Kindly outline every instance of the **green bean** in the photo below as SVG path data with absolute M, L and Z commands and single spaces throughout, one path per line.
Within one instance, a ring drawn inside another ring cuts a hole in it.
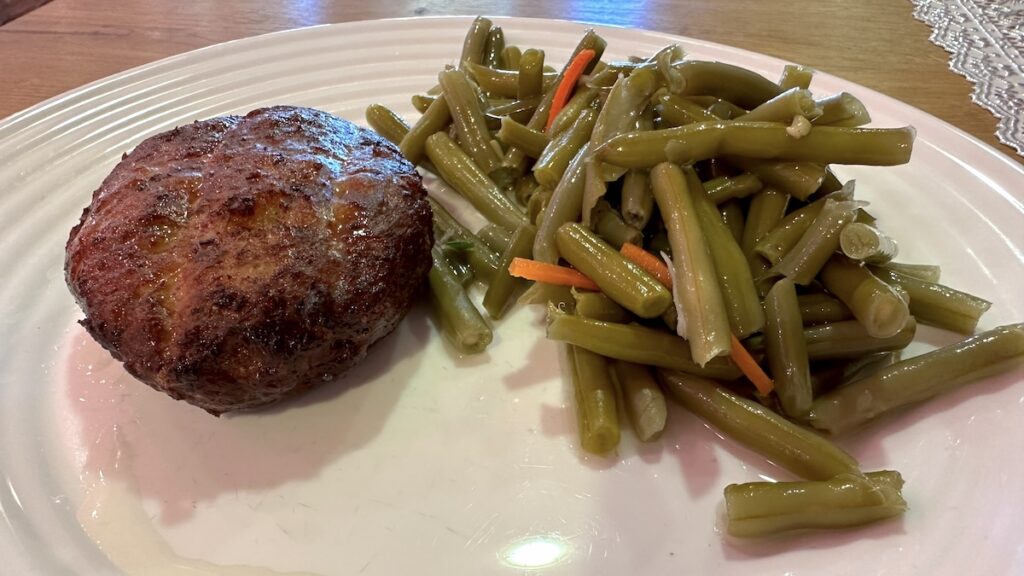
M 623 180 L 621 191 L 621 211 L 623 219 L 627 224 L 639 230 L 643 230 L 650 220 L 653 214 L 654 199 L 650 184 L 648 171 L 635 169 L 627 172 Z
M 584 79 L 583 86 L 594 88 L 602 89 L 606 95 L 607 89 L 611 88 L 614 84 L 621 76 L 630 75 L 607 65 L 602 66 L 600 63 L 589 76 Z M 647 68 L 653 70 L 655 66 L 648 66 Z
M 533 251 L 535 260 L 548 263 L 558 263 L 559 253 L 554 234 L 562 224 L 579 220 L 582 206 L 585 164 L 589 156 L 589 145 L 585 145 L 571 162 L 562 179 L 554 190 L 538 224 L 538 231 Z
M 660 319 L 666 328 L 674 332 L 677 328 L 679 324 L 679 319 L 678 312 L 675 306 L 669 306 L 666 310 L 660 317 Z
M 791 280 L 784 278 L 776 282 L 768 292 L 764 303 L 766 320 L 764 332 L 765 349 L 775 389 L 783 412 L 790 417 L 801 418 L 809 412 L 812 400 L 812 392 L 807 349 L 795 286 Z
M 662 118 L 673 126 L 682 126 L 696 122 L 715 121 L 719 119 L 709 112 L 705 108 L 686 98 L 673 94 L 664 94 L 658 97 L 656 106 Z
M 877 222 L 877 218 L 872 215 L 865 208 L 860 208 L 857 213 L 854 222 L 873 226 Z
M 759 160 L 742 158 L 733 158 L 729 161 L 738 168 L 755 175 L 767 186 L 771 186 L 800 200 L 805 200 L 819 189 L 826 176 L 826 167 L 820 164 L 811 162 L 786 162 Z
M 545 149 L 551 142 L 548 136 L 542 132 L 534 130 L 506 116 L 501 119 L 501 125 L 497 138 L 507 145 L 519 147 L 528 156 L 534 158 L 540 157 Z
M 621 77 L 613 86 L 597 118 L 590 141 L 591 147 L 595 149 L 616 136 L 634 130 L 638 119 L 649 99 L 658 86 L 656 74 L 650 70 L 640 70 L 629 76 Z
M 794 247 L 773 267 L 772 272 L 792 278 L 799 285 L 807 285 L 813 280 L 839 246 L 839 235 L 844 226 L 854 219 L 857 207 L 855 202 L 837 202 L 827 199 L 821 211 Z
M 812 368 L 811 378 L 813 393 L 815 398 L 819 397 L 840 386 L 859 379 L 878 371 L 900 360 L 902 350 L 896 350 L 871 354 L 852 359 L 843 359 L 828 361 L 819 361 Z
M 531 196 L 527 204 L 527 212 L 528 220 L 538 226 L 541 226 L 543 217 L 553 195 L 553 191 L 543 187 L 538 187 L 537 191 Z
M 920 402 L 962 385 L 1020 365 L 1024 359 L 1024 324 L 1019 323 L 999 327 L 973 336 L 955 344 L 937 349 L 925 354 L 896 363 L 872 375 L 839 388 L 814 401 L 809 420 L 810 425 L 837 435 L 901 407 Z
M 471 354 L 483 352 L 492 340 L 493 334 L 468 296 L 446 260 L 439 247 L 435 246 L 432 250 L 433 264 L 429 274 L 429 283 L 431 291 L 431 302 L 443 334 L 461 353 Z
M 904 349 L 912 340 L 916 331 L 916 321 L 911 317 L 899 332 L 887 338 L 877 338 L 870 336 L 862 324 L 855 320 L 833 322 L 804 327 L 804 335 L 808 355 L 811 360 L 849 359 L 864 355 Z
M 608 202 L 602 200 L 597 203 L 592 214 L 592 220 L 593 228 L 597 235 L 607 242 L 618 251 L 626 243 L 642 246 L 643 236 L 641 231 L 625 223 L 619 212 L 613 208 Z
M 594 150 L 615 136 L 636 129 L 638 120 L 643 112 L 651 95 L 658 87 L 657 75 L 651 70 L 639 70 L 627 77 L 622 77 L 614 84 L 598 114 L 590 138 L 590 148 Z M 598 180 L 596 169 L 590 169 L 585 175 L 586 181 L 582 206 L 582 221 L 586 224 L 590 225 L 590 213 L 596 203 L 606 192 L 605 179 Z M 594 161 L 591 168 L 599 167 Z
M 528 173 L 517 179 L 513 186 L 513 194 L 512 194 L 519 206 L 526 207 L 533 196 L 542 188 L 537 182 L 532 173 Z
M 516 94 L 519 99 L 541 95 L 544 89 L 544 79 L 543 70 L 545 54 L 542 50 L 531 49 L 526 50 L 523 54 L 518 67 L 517 87 Z
M 723 99 L 711 97 L 691 97 L 691 100 L 701 105 L 705 105 L 708 112 L 714 117 L 720 120 L 731 120 L 746 114 L 747 110 Z
M 879 266 L 885 269 L 891 270 L 900 274 L 928 282 L 937 283 L 941 277 L 941 269 L 938 265 L 902 263 L 890 261 Z
M 681 95 L 710 95 L 736 104 L 747 109 L 752 109 L 783 92 L 779 85 L 754 72 L 737 66 L 716 62 L 688 60 L 678 64 L 674 67 L 685 79 L 685 87 Z
M 572 265 L 595 282 L 603 292 L 625 308 L 642 318 L 652 318 L 658 316 L 672 303 L 671 293 L 657 280 L 634 263 L 626 259 L 613 248 L 580 223 L 567 223 L 558 228 L 555 236 L 559 252 Z
M 811 119 L 821 115 L 821 109 L 817 107 L 811 94 L 807 89 L 792 88 L 776 96 L 753 109 L 746 114 L 735 119 L 739 121 L 761 121 L 790 123 L 796 115 Z
M 781 89 L 786 90 L 793 88 L 808 89 L 813 77 L 815 70 L 811 68 L 798 65 L 788 64 L 784 67 L 782 75 L 778 83 Z
M 790 252 L 800 240 L 821 212 L 826 200 L 841 201 L 849 201 L 853 196 L 852 183 L 840 191 L 819 199 L 804 207 L 789 213 L 775 228 L 765 234 L 757 243 L 755 247 L 755 252 L 764 257 L 773 264 L 778 264 L 786 254 Z
M 578 88 L 556 117 L 548 131 L 549 135 L 557 135 L 567 129 L 574 124 L 583 111 L 591 108 L 600 91 L 598 88 L 585 86 Z M 596 118 L 596 110 L 594 113 Z
M 535 111 L 542 97 L 537 96 L 533 97 L 521 100 L 515 100 L 502 104 L 496 105 L 489 107 L 486 113 L 486 117 L 489 123 L 494 121 L 500 129 L 501 118 L 508 117 L 522 124 L 526 123 Z
M 481 101 L 482 108 L 485 114 L 485 119 L 488 127 L 492 134 L 500 128 L 500 119 L 506 116 L 514 117 L 512 118 L 523 124 L 528 119 L 528 115 L 524 120 L 522 113 L 525 109 L 530 115 L 540 97 L 535 97 L 525 100 L 519 100 L 514 98 L 496 97 L 489 97 Z
M 684 339 L 659 329 L 648 328 L 633 324 L 606 322 L 571 315 L 561 311 L 557 307 L 549 306 L 548 311 L 547 338 L 582 347 L 607 357 L 645 365 L 671 369 L 720 380 L 736 380 L 742 375 L 728 357 L 716 357 L 700 367 L 691 357 L 689 345 Z
M 641 71 L 648 72 L 653 72 L 657 74 L 659 83 L 666 93 L 678 94 L 684 90 L 686 81 L 684 77 L 676 68 L 686 63 L 682 61 L 684 54 L 683 50 L 677 45 L 667 45 L 649 57 L 644 58 L 631 56 L 629 61 L 617 61 L 609 63 L 598 77 L 593 80 L 595 85 L 607 87 L 611 85 L 617 76 L 628 76 Z
M 804 326 L 804 337 L 807 347 L 808 358 L 811 362 L 832 361 L 848 361 L 867 355 L 898 351 L 910 344 L 914 337 L 917 325 L 912 317 L 900 332 L 891 337 L 882 339 L 871 337 L 863 326 L 856 320 L 845 320 Z M 743 342 L 747 350 L 756 356 L 765 353 L 765 341 L 763 333 L 746 338 Z
M 816 194 L 825 195 L 842 190 L 844 185 L 835 175 L 833 171 L 830 168 L 826 167 L 825 174 L 825 178 Z M 809 198 L 808 201 L 812 201 Z
M 780 192 L 772 188 L 765 188 L 751 199 L 741 238 L 741 247 L 752 275 L 757 292 L 762 296 L 766 295 L 771 286 L 771 280 L 769 276 L 770 265 L 767 260 L 755 252 L 755 247 L 758 241 L 782 220 L 789 200 L 789 195 Z
M 883 264 L 891 260 L 896 256 L 898 249 L 896 242 L 891 238 L 870 225 L 854 222 L 845 227 L 840 235 L 840 247 L 843 253 L 850 258 L 870 264 Z
M 847 127 L 856 127 L 871 123 L 871 118 L 865 106 L 854 96 L 846 92 L 842 92 L 831 96 L 817 100 L 816 105 L 822 110 L 822 114 L 813 120 L 814 124 Z
M 637 117 L 636 126 L 632 129 L 639 130 L 654 130 L 655 112 L 654 106 L 649 100 L 642 108 L 640 113 Z
M 489 19 L 478 15 L 471 24 L 464 39 L 462 51 L 459 62 L 461 67 L 464 63 L 481 64 L 484 58 L 488 36 L 492 23 Z
M 741 241 L 746 218 L 744 212 L 743 207 L 739 200 L 734 199 L 722 203 L 719 207 L 720 214 L 719 215 L 721 219 L 725 224 L 733 238 L 737 242 Z
M 741 246 L 745 255 L 749 258 L 756 255 L 754 250 L 757 242 L 778 225 L 785 215 L 790 196 L 772 188 L 765 188 L 751 198 L 741 241 Z
M 664 47 L 647 59 L 647 63 L 654 63 L 657 71 L 661 77 L 661 84 L 671 93 L 681 93 L 685 88 L 685 80 L 683 76 L 675 67 L 677 64 L 681 64 L 684 54 L 683 50 L 677 44 L 673 44 Z
M 677 44 L 673 43 L 662 47 L 652 55 L 643 60 L 648 63 L 654 63 L 661 67 L 664 62 L 671 64 L 676 64 L 682 61 L 685 56 L 685 51 Z
M 497 69 L 482 63 L 464 63 L 463 69 L 469 73 L 477 86 L 492 98 L 516 98 L 517 94 L 516 78 L 517 73 L 513 71 Z
M 603 198 L 607 191 L 607 183 L 609 180 L 601 177 L 603 164 L 590 157 L 585 163 L 584 176 L 583 196 L 581 210 L 581 220 L 584 225 L 589 226 L 593 225 L 591 219 L 594 208 L 599 201 Z
M 728 534 L 737 537 L 759 537 L 797 530 L 850 528 L 901 515 L 908 507 L 901 493 L 903 481 L 899 473 L 894 471 L 879 471 L 862 475 L 842 474 L 828 480 L 793 482 L 755 482 L 729 485 L 724 490 Z
M 833 294 L 849 308 L 854 316 L 865 328 L 869 335 L 875 338 L 887 338 L 901 331 L 911 314 L 907 304 L 894 289 L 874 275 L 865 267 L 841 254 L 834 254 L 822 268 L 820 279 L 824 287 Z
M 848 307 L 839 300 L 825 293 L 800 294 L 798 298 L 801 316 L 805 324 L 810 325 L 831 322 L 837 322 L 854 318 Z
M 441 177 L 475 207 L 485 218 L 494 223 L 513 230 L 526 220 L 524 214 L 508 200 L 494 182 L 443 132 L 437 132 L 426 139 L 426 154 L 437 168 Z
M 602 56 L 607 45 L 606 41 L 602 38 L 592 29 L 587 29 L 563 67 L 562 71 L 558 72 L 561 77 L 568 66 L 575 58 L 578 53 L 585 49 L 589 49 L 595 52 L 594 56 L 583 71 L 584 75 L 591 74 L 600 63 Z
M 704 122 L 660 130 L 630 132 L 612 138 L 596 152 L 604 161 L 627 168 L 650 167 L 667 160 L 680 163 L 689 163 L 723 155 L 766 159 L 813 162 L 827 164 L 897 165 L 909 161 L 915 131 L 911 127 L 886 129 L 817 127 L 801 138 L 790 137 L 786 126 L 770 122 Z
M 437 98 L 437 96 L 422 94 L 413 94 L 410 100 L 414 108 L 421 114 L 425 113 L 429 107 Z
M 447 252 L 445 256 L 450 266 L 453 273 L 461 285 L 466 286 L 474 279 L 474 275 L 472 267 L 462 259 L 449 259 Z
M 538 83 L 538 91 L 523 96 L 520 92 L 521 70 L 511 70 L 497 69 L 481 65 L 469 65 L 465 68 L 472 76 L 481 89 L 493 97 L 516 99 L 522 100 L 532 97 L 541 95 L 544 88 L 551 84 L 555 79 L 555 75 L 542 72 L 542 60 L 536 68 L 536 77 L 532 79 Z M 520 63 L 520 67 L 530 63 L 524 59 Z M 543 51 L 538 51 L 541 55 L 543 59 Z M 530 69 L 529 74 L 535 74 Z
M 658 375 L 668 395 L 726 435 L 762 455 L 775 464 L 808 480 L 825 480 L 841 474 L 860 475 L 858 464 L 850 455 L 824 438 L 793 423 L 759 403 L 737 396 L 718 383 L 701 377 L 669 370 L 659 370 Z
M 693 192 L 693 202 L 701 229 L 708 245 L 716 273 L 731 331 L 738 338 L 742 338 L 760 330 L 764 325 L 765 319 L 759 296 L 752 277 L 751 272 L 737 238 L 720 216 L 718 210 L 703 191 L 695 172 L 691 169 L 685 172 L 688 186 Z
M 895 363 L 900 361 L 902 356 L 902 350 L 890 351 L 866 355 L 856 359 L 846 362 L 842 373 L 841 382 L 843 384 L 863 378 Z
M 904 303 L 909 303 L 910 298 L 909 293 L 902 285 L 898 284 L 890 284 L 890 285 Z
M 451 123 L 451 116 L 445 95 L 440 95 L 435 99 L 402 139 L 399 145 L 400 150 L 405 157 L 415 164 L 420 164 L 423 158 L 426 140 L 433 134 L 443 130 Z
M 502 251 L 497 273 L 490 282 L 483 298 L 483 306 L 490 316 L 495 319 L 500 319 L 503 315 L 515 292 L 529 284 L 525 280 L 511 276 L 508 271 L 509 266 L 514 258 L 530 258 L 536 230 L 532 225 L 524 223 L 519 226 L 512 235 L 508 247 Z
M 501 159 L 491 144 L 491 137 L 479 102 L 465 73 L 459 70 L 449 70 L 438 74 L 449 107 L 460 145 L 485 174 L 491 175 L 502 167 Z
M 602 38 L 592 29 L 587 29 L 566 64 L 553 82 L 552 86 L 557 86 L 565 75 L 566 69 L 578 53 L 585 49 L 593 50 L 596 54 L 584 71 L 585 74 L 590 72 L 599 61 L 607 45 L 606 41 Z M 554 89 L 548 89 L 545 93 L 527 124 L 531 129 L 540 130 L 546 126 L 554 94 Z M 512 146 L 505 154 L 504 164 L 521 175 L 526 170 L 526 159 L 522 150 Z
M 505 252 L 511 243 L 512 237 L 512 233 L 507 229 L 496 224 L 488 223 L 479 230 L 476 235 L 480 240 L 496 253 L 500 254 Z
M 573 380 L 580 440 L 582 448 L 589 453 L 602 454 L 614 450 L 619 443 L 620 433 L 615 387 L 610 375 L 607 359 L 599 355 L 582 348 L 570 347 L 574 361 Z
M 821 396 L 838 387 L 843 384 L 843 375 L 845 371 L 845 367 L 864 358 L 873 358 L 880 357 L 886 354 L 892 354 L 892 352 L 886 352 L 867 356 L 856 359 L 845 359 L 815 362 L 811 367 L 811 384 L 814 398 Z
M 518 70 L 522 55 L 522 51 L 519 47 L 512 45 L 506 45 L 502 50 L 500 64 L 498 68 L 509 70 Z
M 432 209 L 435 228 L 435 236 L 438 241 L 449 238 L 471 243 L 471 248 L 465 251 L 466 259 L 477 277 L 488 282 L 494 277 L 499 268 L 499 257 L 497 252 L 493 250 L 475 235 L 456 220 L 445 207 L 432 198 L 427 197 Z
M 570 287 L 538 282 L 534 282 L 518 299 L 517 303 L 527 305 L 542 304 L 546 306 L 550 306 L 566 314 L 571 314 L 574 310 L 574 302 Z
M 492 68 L 499 68 L 502 52 L 505 46 L 505 38 L 501 26 L 494 26 L 489 31 L 484 52 L 483 63 Z
M 572 294 L 575 301 L 575 313 L 584 317 L 605 322 L 611 322 L 624 323 L 632 321 L 634 316 L 606 295 L 600 292 L 581 291 L 573 289 Z
M 655 111 L 654 107 L 649 101 L 642 109 L 640 114 L 638 115 L 635 130 L 654 130 Z
M 686 325 L 678 328 L 679 334 L 685 334 L 695 360 L 702 365 L 715 357 L 730 352 L 731 342 L 729 319 L 706 237 L 702 231 L 694 199 L 699 190 L 691 190 L 683 170 L 674 164 L 664 163 L 657 166 L 650 172 L 655 200 L 667 228 L 671 244 L 675 303 Z
M 607 77 L 611 78 L 610 82 L 599 84 L 604 87 L 609 87 L 619 76 L 628 75 L 639 69 L 644 69 L 653 70 L 657 67 L 655 63 L 648 61 L 648 59 L 635 56 L 630 56 L 628 60 L 617 60 L 608 62 L 594 75 L 600 75 L 603 79 Z
M 366 110 L 365 115 L 367 122 L 372 129 L 394 144 L 398 145 L 404 136 L 409 130 L 409 126 L 396 114 L 385 106 L 378 104 L 371 104 Z
M 965 334 L 971 334 L 975 329 L 980 318 L 991 306 L 991 302 L 970 294 L 936 283 L 924 281 L 901 273 L 889 268 L 871 267 L 870 270 L 886 283 L 903 286 L 909 296 L 909 312 L 923 323 Z
M 704 187 L 712 202 L 720 204 L 730 199 L 737 199 L 747 197 L 762 190 L 763 184 L 757 176 L 750 174 L 742 174 L 729 177 L 724 176 L 715 178 L 704 183 Z
M 658 439 L 664 430 L 667 418 L 667 408 L 664 395 L 649 368 L 641 365 L 616 360 L 611 362 L 612 372 L 622 396 L 624 406 L 637 437 L 643 442 L 649 442 Z
M 564 174 L 569 164 L 579 151 L 588 142 L 598 114 L 593 110 L 587 109 L 581 112 L 572 126 L 556 135 L 542 151 L 533 167 L 533 173 L 538 182 L 550 188 L 555 188 Z

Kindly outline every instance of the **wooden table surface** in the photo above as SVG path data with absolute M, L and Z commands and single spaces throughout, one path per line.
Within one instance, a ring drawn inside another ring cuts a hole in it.
M 394 17 L 479 14 L 558 18 L 649 29 L 722 43 L 801 63 L 880 91 L 941 118 L 1024 163 L 1024 159 L 994 138 L 995 117 L 969 100 L 971 84 L 948 69 L 948 54 L 928 40 L 929 27 L 913 18 L 909 0 L 885 0 L 794 2 L 778 0 L 651 0 L 631 2 L 564 0 L 524 0 L 514 3 L 491 0 L 399 0 L 370 2 L 350 0 L 191 0 L 184 2 L 161 0 L 54 0 L 0 27 L 0 68 L 4 89 L 0 91 L 0 118 L 91 81 L 155 60 L 224 41 L 281 30 L 325 23 Z

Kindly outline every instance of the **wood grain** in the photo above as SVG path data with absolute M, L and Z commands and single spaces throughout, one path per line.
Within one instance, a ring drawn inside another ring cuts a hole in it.
M 927 39 L 931 29 L 912 17 L 910 2 L 886 0 L 795 2 L 775 0 L 649 0 L 637 3 L 569 0 L 526 0 L 512 4 L 496 1 L 435 0 L 380 2 L 309 0 L 262 2 L 243 0 L 195 0 L 187 2 L 136 0 L 113 4 L 106 0 L 55 0 L 0 28 L 0 65 L 7 89 L 0 92 L 0 118 L 61 93 L 105 76 L 168 56 L 225 41 L 302 26 L 377 18 L 469 14 L 507 15 L 568 19 L 650 29 L 722 43 L 804 64 L 880 91 L 939 117 L 1024 163 L 1024 158 L 994 138 L 996 118 L 970 100 L 971 84 L 948 69 L 948 54 Z
M 0 25 L 26 14 L 50 0 L 0 0 Z

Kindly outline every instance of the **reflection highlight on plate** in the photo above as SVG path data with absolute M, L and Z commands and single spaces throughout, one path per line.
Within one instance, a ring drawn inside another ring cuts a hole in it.
M 524 538 L 513 542 L 501 552 L 501 558 L 504 563 L 515 568 L 524 568 L 531 569 L 548 567 L 559 563 L 568 556 L 569 547 L 562 538 L 555 534 L 543 534 Z

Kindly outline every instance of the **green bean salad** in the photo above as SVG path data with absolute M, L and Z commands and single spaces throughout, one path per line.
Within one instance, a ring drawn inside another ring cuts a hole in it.
M 1024 323 L 974 333 L 990 302 L 941 284 L 938 265 L 897 263 L 897 242 L 878 228 L 866 202 L 856 199 L 853 181 L 840 182 L 830 165 L 898 165 L 910 160 L 914 128 L 866 128 L 871 116 L 856 96 L 845 93 L 817 97 L 808 90 L 814 71 L 789 64 L 778 81 L 730 64 L 689 59 L 677 45 L 623 61 L 603 60 L 606 43 L 594 30 L 585 31 L 567 63 L 552 68 L 541 48 L 518 48 L 487 18 L 477 17 L 468 30 L 457 65 L 439 71 L 438 84 L 411 98 L 420 115 L 411 125 L 380 104 L 366 109 L 367 122 L 419 166 L 437 175 L 490 222 L 478 231 L 469 230 L 433 199 L 435 237 L 429 281 L 432 305 L 442 333 L 461 354 L 481 353 L 492 341 L 492 324 L 517 303 L 548 305 L 547 338 L 563 343 L 572 379 L 581 448 L 596 455 L 614 452 L 625 424 L 644 442 L 657 440 L 667 423 L 666 397 L 803 480 L 796 482 L 754 482 L 725 487 L 727 532 L 741 538 L 808 529 L 846 528 L 900 515 L 906 510 L 898 471 L 868 471 L 830 439 L 907 406 L 1020 363 L 1024 357 Z M 900 357 L 921 323 L 963 334 L 961 342 L 910 358 Z M 485 287 L 481 311 L 466 291 L 476 281 Z

